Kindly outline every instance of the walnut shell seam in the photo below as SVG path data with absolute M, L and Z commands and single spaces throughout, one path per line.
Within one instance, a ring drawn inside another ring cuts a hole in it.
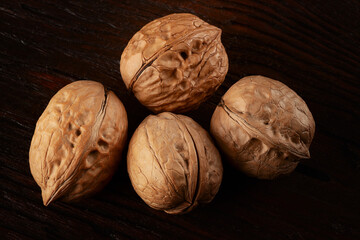
M 200 29 L 197 29 L 192 32 L 187 33 L 187 34 L 182 37 L 170 42 L 163 48 L 157 52 L 149 59 L 148 58 L 148 62 L 143 63 L 143 64 L 131 80 L 129 86 L 128 90 L 132 92 L 134 86 L 136 82 L 139 78 L 142 73 L 146 70 L 146 68 L 150 67 L 155 60 L 163 53 L 164 53 L 169 50 L 174 46 L 188 38 L 190 36 L 200 32 L 207 31 L 205 30 L 216 28 L 213 26 L 206 26 Z M 217 28 L 218 30 L 216 37 L 214 37 L 211 43 L 210 42 L 207 48 L 208 48 L 212 45 L 221 34 L 221 29 Z M 200 70 L 198 74 L 200 74 L 201 70 Z
M 300 150 L 293 148 L 289 148 L 289 146 L 284 146 L 283 144 L 277 143 L 273 141 L 267 136 L 263 134 L 257 129 L 252 126 L 248 122 L 229 107 L 226 104 L 222 98 L 218 106 L 223 108 L 224 110 L 230 118 L 244 128 L 245 131 L 249 133 L 249 135 L 255 134 L 255 136 L 259 136 L 261 139 L 263 141 L 282 150 L 288 151 L 294 155 L 300 158 L 306 159 L 310 158 L 310 154 L 309 150 L 305 145 L 304 143 L 301 144 L 302 148 Z

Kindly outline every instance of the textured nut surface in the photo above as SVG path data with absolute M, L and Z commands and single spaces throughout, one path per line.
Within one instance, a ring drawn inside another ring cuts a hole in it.
M 126 139 L 128 122 L 124 106 L 113 92 L 106 92 L 102 84 L 92 81 L 77 81 L 66 86 L 55 94 L 38 120 L 31 144 L 29 155 L 30 169 L 35 180 L 42 190 L 44 206 L 59 198 L 65 201 L 72 201 L 95 193 L 103 188 L 111 178 L 118 164 Z
M 130 141 L 127 159 L 128 171 L 133 187 L 137 193 L 150 207 L 173 214 L 184 213 L 190 211 L 200 203 L 210 202 L 216 194 L 220 186 L 222 178 L 222 165 L 219 153 L 213 144 L 209 135 L 202 127 L 189 117 L 166 112 L 155 116 L 150 114 L 139 126 Z
M 226 74 L 228 69 L 228 58 L 224 48 L 221 42 L 221 30 L 205 22 L 199 18 L 191 14 L 181 13 L 183 14 L 173 14 L 154 20 L 146 25 L 132 37 L 121 56 L 120 67 L 121 74 L 126 86 L 131 90 L 140 102 L 154 112 L 172 111 L 170 112 L 183 112 L 195 109 L 204 101 L 214 93 L 224 80 Z
M 309 147 L 314 135 L 315 127 L 315 123 L 311 113 L 306 104 L 295 92 L 281 82 L 268 78 L 260 76 L 249 76 L 240 80 L 236 83 L 226 92 L 217 108 L 216 108 L 211 120 L 211 132 L 222 150 L 223 150 L 233 164 L 248 175 L 264 179 L 271 179 L 283 174 L 287 174 L 294 170 L 300 158 L 310 158 Z

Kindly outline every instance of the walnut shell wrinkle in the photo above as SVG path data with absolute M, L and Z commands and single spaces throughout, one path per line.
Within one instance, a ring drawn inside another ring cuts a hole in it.
M 139 126 L 136 130 L 130 141 L 127 159 L 128 172 L 133 186 L 138 195 L 152 208 L 164 211 L 171 214 L 177 214 L 189 212 L 200 203 L 206 203 L 211 201 L 217 193 L 221 183 L 223 170 L 220 156 L 209 135 L 200 125 L 190 118 L 182 115 L 178 115 L 171 113 L 165 112 L 155 116 L 153 115 L 148 116 Z
M 227 156 L 230 162 L 239 169 L 248 175 L 263 179 L 272 179 L 282 174 L 286 174 L 292 172 L 296 167 L 300 159 L 305 158 L 310 158 L 309 148 L 315 132 L 315 123 L 312 115 L 305 102 L 292 90 L 284 84 L 275 80 L 261 76 L 249 76 L 240 80 L 236 83 L 226 92 L 221 101 L 215 110 L 211 119 L 210 130 L 217 143 Z
M 105 90 L 102 84 L 92 81 L 76 81 L 64 87 L 53 96 L 37 123 L 30 147 L 29 156 L 30 170 L 37 184 L 41 187 L 44 206 L 57 199 L 68 201 L 77 200 L 93 194 L 99 191 L 109 182 L 117 167 L 126 140 L 128 124 L 126 111 L 122 103 L 113 92 Z
M 213 94 L 222 83 L 228 70 L 228 58 L 224 47 L 221 42 L 221 29 L 211 25 L 191 14 L 185 13 L 173 14 L 155 20 L 147 24 L 138 32 L 134 35 L 127 45 L 122 54 L 120 62 L 120 71 L 124 82 L 127 88 L 131 90 L 140 102 L 145 106 L 154 112 L 184 112 L 195 109 L 203 102 Z

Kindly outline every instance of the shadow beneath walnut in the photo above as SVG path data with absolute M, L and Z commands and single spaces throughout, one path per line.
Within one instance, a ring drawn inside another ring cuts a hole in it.
M 224 170 L 223 175 L 223 179 L 218 193 L 216 197 L 217 198 L 221 201 L 227 199 L 233 199 L 234 197 L 238 197 L 246 195 L 247 191 L 255 185 L 259 183 L 259 180 L 247 176 L 241 172 L 236 169 L 231 165 L 222 156 L 223 162 L 223 166 Z

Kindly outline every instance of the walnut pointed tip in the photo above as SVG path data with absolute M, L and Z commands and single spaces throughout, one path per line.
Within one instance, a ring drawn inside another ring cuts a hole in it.
M 311 157 L 310 154 L 309 150 L 307 149 L 305 149 L 297 156 L 303 159 L 309 159 Z
M 50 201 L 43 199 L 43 202 L 44 206 L 48 206 L 50 203 Z
M 52 193 L 46 190 L 43 190 L 42 193 L 42 197 L 44 206 L 48 206 L 54 199 L 54 198 L 53 194 L 50 194 Z

